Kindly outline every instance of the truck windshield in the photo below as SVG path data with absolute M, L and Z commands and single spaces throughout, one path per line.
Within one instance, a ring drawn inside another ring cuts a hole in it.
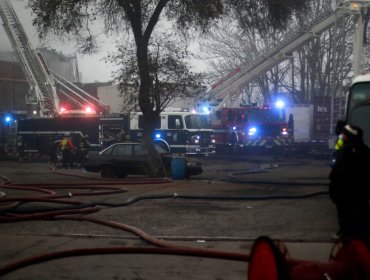
M 285 113 L 283 109 L 254 109 L 249 112 L 249 116 L 248 120 L 251 122 L 269 123 L 278 122 L 284 122 L 285 120 Z
M 359 83 L 354 85 L 351 89 L 348 102 L 349 105 L 348 112 L 352 112 L 352 111 L 358 104 L 370 102 L 370 85 L 369 81 L 364 83 Z
M 185 116 L 185 120 L 186 128 L 189 129 L 209 129 L 211 128 L 209 115 L 201 115 L 191 114 L 193 115 L 189 115 Z
M 348 102 L 348 116 L 347 121 L 363 129 L 364 135 L 363 134 L 364 142 L 370 147 L 370 121 L 369 123 L 370 115 L 370 83 L 360 83 L 354 85 L 351 89 Z

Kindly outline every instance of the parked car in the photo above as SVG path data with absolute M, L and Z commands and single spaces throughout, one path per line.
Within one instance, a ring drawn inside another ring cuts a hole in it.
M 84 165 L 84 169 L 89 172 L 100 172 L 101 176 L 105 178 L 123 178 L 130 174 L 137 175 L 145 175 L 149 169 L 148 153 L 144 145 L 140 143 L 114 143 L 100 152 L 90 152 L 87 161 Z M 203 171 L 201 161 L 194 158 L 187 157 L 183 157 L 185 165 L 185 170 L 184 177 L 188 179 L 191 176 L 201 174 Z M 170 174 L 171 170 L 171 162 L 173 155 L 155 143 L 155 146 L 161 158 L 166 171 Z

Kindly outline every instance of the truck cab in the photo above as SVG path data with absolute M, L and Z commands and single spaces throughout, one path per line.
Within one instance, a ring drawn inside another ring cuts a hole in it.
M 347 98 L 346 117 L 345 122 L 353 124 L 363 129 L 364 134 L 363 138 L 365 143 L 370 147 L 370 73 L 365 75 L 361 75 L 355 78 L 351 84 Z

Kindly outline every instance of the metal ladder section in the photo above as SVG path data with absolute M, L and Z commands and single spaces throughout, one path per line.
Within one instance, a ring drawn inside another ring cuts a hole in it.
M 8 0 L 0 0 L 0 15 L 2 19 L 4 28 L 9 38 L 13 48 L 17 54 L 23 70 L 25 71 L 26 77 L 30 85 L 31 89 L 30 95 L 27 95 L 26 100 L 26 104 L 37 104 L 37 108 L 39 111 L 40 116 L 51 116 L 57 114 L 59 105 L 59 99 L 56 93 L 52 78 L 49 77 L 47 70 L 39 59 L 39 57 L 31 45 L 11 4 Z
M 207 94 L 210 98 L 217 100 L 218 105 L 212 108 L 215 110 L 223 106 L 236 106 L 235 101 L 238 99 L 235 97 L 240 95 L 240 91 L 249 83 L 256 79 L 260 75 L 288 58 L 291 54 L 294 51 L 300 47 L 306 42 L 332 25 L 335 21 L 348 13 L 348 10 L 344 9 L 337 9 L 333 11 L 331 9 L 324 12 L 312 22 L 301 28 L 298 32 L 294 33 L 288 38 L 276 45 L 274 49 L 266 50 L 266 52 L 255 60 L 246 65 L 239 67 L 237 72 L 228 79 L 220 83 Z
M 94 108 L 99 109 L 103 113 L 109 113 L 109 106 L 105 104 L 98 99 L 88 93 L 62 77 L 53 72 L 51 72 L 54 78 L 56 84 L 59 85 L 58 92 L 62 94 L 68 98 L 74 103 L 79 106 L 83 108 L 85 106 L 91 106 Z
M 22 67 L 25 71 L 26 77 L 31 87 L 31 96 L 27 96 L 26 100 L 27 104 L 37 104 L 40 110 L 40 116 L 51 116 L 59 114 L 59 98 L 57 94 L 56 85 L 59 85 L 58 92 L 66 97 L 71 101 L 82 108 L 88 106 L 98 109 L 103 113 L 109 113 L 109 107 L 98 99 L 88 93 L 62 77 L 51 71 L 48 67 L 42 56 L 35 51 L 31 45 L 13 8 L 9 0 L 0 0 L 0 15 L 3 21 L 5 29 L 11 42 L 13 48 L 16 52 L 20 60 Z

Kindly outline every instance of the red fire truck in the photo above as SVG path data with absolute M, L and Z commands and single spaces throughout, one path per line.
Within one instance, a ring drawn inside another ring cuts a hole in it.
M 260 107 L 254 106 L 246 106 L 235 108 L 222 108 L 211 114 L 211 121 L 215 139 L 217 151 L 224 151 L 229 148 L 238 149 L 244 149 L 251 152 L 275 150 L 282 150 L 292 143 L 292 134 L 293 124 L 286 120 L 285 109 L 281 107 L 282 103 L 276 103 L 280 106 L 264 106 Z

